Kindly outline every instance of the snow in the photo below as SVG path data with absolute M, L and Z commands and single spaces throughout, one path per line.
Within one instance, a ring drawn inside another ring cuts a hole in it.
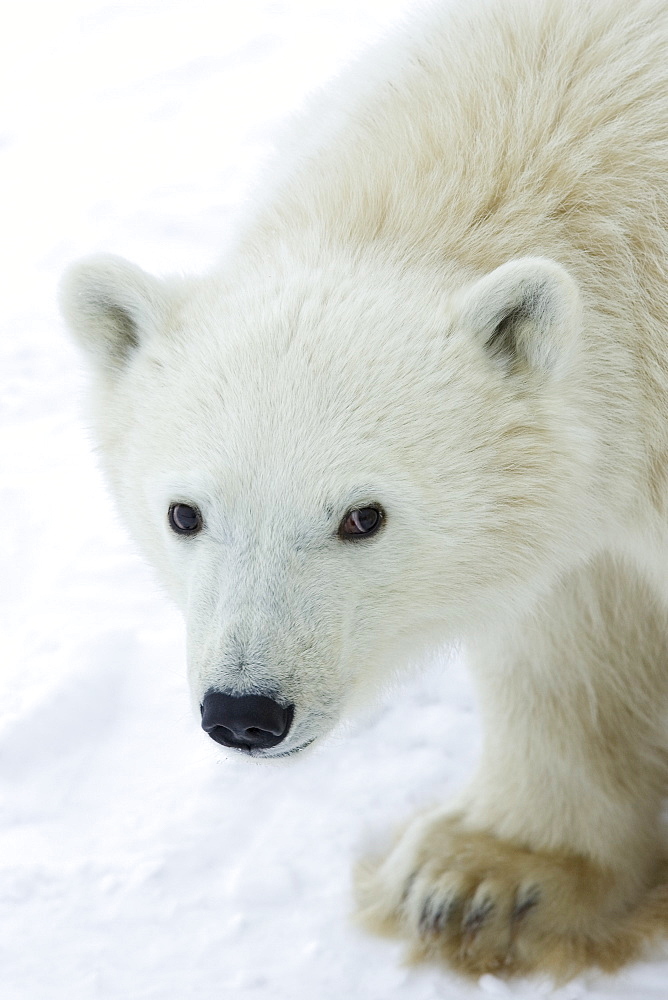
M 399 944 L 369 937 L 351 923 L 350 873 L 356 857 L 379 842 L 414 809 L 453 792 L 471 772 L 480 738 L 474 701 L 462 662 L 443 656 L 313 752 L 288 763 L 257 765 L 228 756 L 201 732 L 190 710 L 185 678 L 183 625 L 130 545 L 102 485 L 82 418 L 80 361 L 62 329 L 55 302 L 57 278 L 69 260 L 96 249 L 117 252 L 156 272 L 203 270 L 218 257 L 277 126 L 305 95 L 409 7 L 409 0 L 249 0 L 27 1 L 8 7 L 0 40 L 0 173 L 2 184 L 3 335 L 0 339 L 0 519 L 2 655 L 0 674 L 0 992 L 1 1000 L 185 1000 L 191 996 L 243 1000 L 427 1000 L 493 997 L 666 998 L 668 960 L 647 961 L 610 980 L 593 974 L 555 992 L 544 982 L 503 983 L 489 975 L 469 985 L 440 969 L 404 967 Z

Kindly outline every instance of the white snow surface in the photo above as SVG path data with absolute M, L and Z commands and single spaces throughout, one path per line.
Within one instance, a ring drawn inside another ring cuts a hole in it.
M 476 997 L 667 998 L 668 962 L 658 956 L 611 979 L 592 974 L 556 991 L 540 980 L 506 984 L 489 975 L 470 985 L 440 969 L 403 967 L 401 944 L 370 937 L 351 923 L 351 870 L 357 856 L 381 843 L 410 812 L 451 793 L 471 773 L 480 739 L 476 708 L 464 667 L 456 656 L 439 658 L 313 752 L 286 764 L 255 765 L 228 755 L 203 734 L 188 705 L 182 622 L 134 551 L 104 490 L 82 414 L 83 365 L 64 332 L 56 307 L 58 274 L 75 257 L 98 249 L 119 253 L 158 273 L 202 271 L 216 262 L 277 128 L 304 97 L 409 8 L 411 0 L 116 0 L 28 0 L 6 6 L 0 38 L 0 146 L 3 330 L 0 340 L 0 550 L 5 567 L 0 575 L 0 1000 L 216 1000 L 462 1000 Z

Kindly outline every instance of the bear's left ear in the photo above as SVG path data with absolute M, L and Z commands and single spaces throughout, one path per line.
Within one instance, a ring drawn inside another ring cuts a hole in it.
M 117 373 L 166 314 L 168 306 L 165 288 L 162 282 L 120 257 L 104 254 L 87 258 L 71 266 L 61 280 L 60 299 L 62 312 L 74 337 L 85 350 L 96 368 L 106 373 Z
M 519 259 L 506 263 L 475 282 L 462 293 L 459 303 L 458 325 L 478 339 L 489 356 L 509 374 L 527 366 L 558 376 L 565 371 L 581 327 L 581 309 L 578 288 L 566 270 L 552 260 L 537 257 Z

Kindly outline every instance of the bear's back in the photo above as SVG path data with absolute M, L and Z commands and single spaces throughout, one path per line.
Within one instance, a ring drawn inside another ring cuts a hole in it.
M 579 271 L 593 258 L 618 259 L 636 254 L 657 258 L 666 248 L 668 129 L 668 5 L 662 0 L 476 0 L 463 8 L 441 5 L 350 70 L 302 122 L 302 140 L 258 220 L 264 245 L 272 234 L 313 233 L 316 243 L 386 246 L 389 255 L 482 273 L 522 254 L 546 254 Z

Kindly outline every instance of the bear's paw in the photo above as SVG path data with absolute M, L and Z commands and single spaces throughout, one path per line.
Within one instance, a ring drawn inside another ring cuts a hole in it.
M 648 940 L 668 927 L 668 894 L 664 885 L 646 893 L 641 901 L 613 874 L 581 856 L 560 852 L 535 852 L 485 833 L 467 830 L 458 815 L 414 822 L 384 860 L 360 864 L 356 878 L 361 924 L 378 933 L 404 937 L 409 943 L 408 960 L 440 960 L 464 975 L 475 976 L 490 972 L 503 977 L 543 972 L 563 981 L 590 965 L 612 972 L 641 953 Z

